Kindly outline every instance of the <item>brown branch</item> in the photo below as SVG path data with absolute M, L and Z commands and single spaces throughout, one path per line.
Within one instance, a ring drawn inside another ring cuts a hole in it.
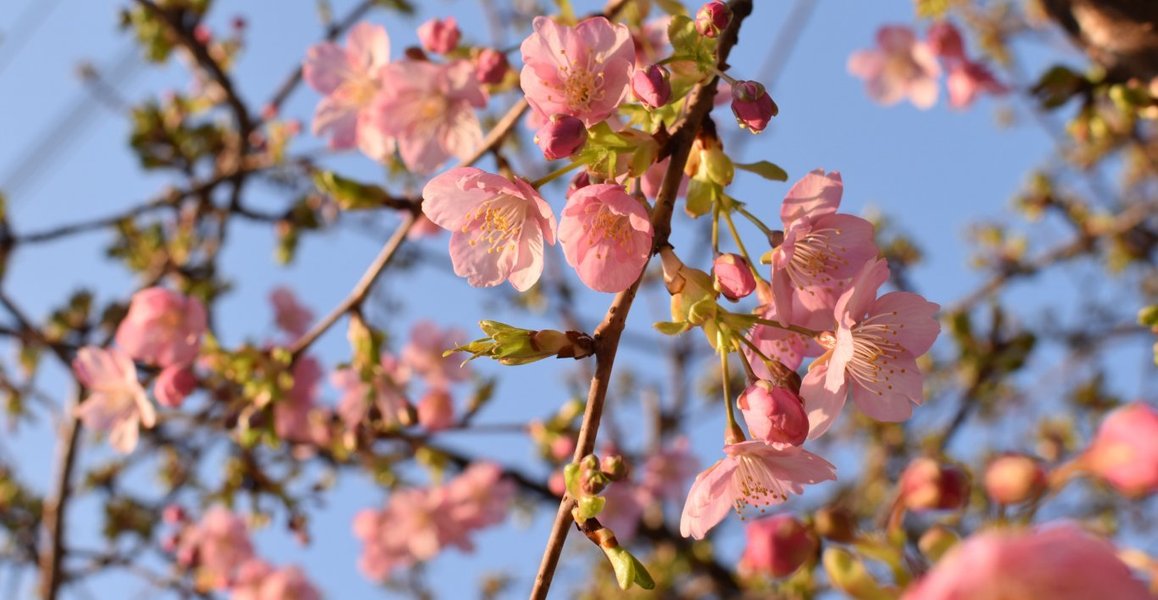
M 53 600 L 57 598 L 62 581 L 61 566 L 64 554 L 64 539 L 67 505 L 71 495 L 71 479 L 76 463 L 76 453 L 82 427 L 79 420 L 74 414 L 79 401 L 80 390 L 79 386 L 64 411 L 64 420 L 60 428 L 56 456 L 56 464 L 51 495 L 44 502 L 41 519 L 44 530 L 44 539 L 39 559 L 39 575 L 38 594 L 44 600 Z
M 662 182 L 651 219 L 654 232 L 653 254 L 669 245 L 674 202 L 692 144 L 712 108 L 718 80 L 714 77 L 707 82 L 696 86 L 688 100 L 688 112 L 675 127 L 665 149 L 670 156 L 670 163 Z M 594 334 L 596 345 L 596 371 L 590 386 L 586 407 L 573 458 L 575 462 L 593 451 L 599 427 L 620 336 L 643 275 L 627 289 L 618 294 Z M 530 596 L 534 600 L 546 599 L 573 517 L 571 513 L 576 501 L 565 496 L 560 504 Z M 752 0 L 731 0 L 730 5 L 735 17 L 720 37 L 719 54 L 719 68 L 724 71 L 728 54 L 737 41 L 740 24 L 752 11 Z

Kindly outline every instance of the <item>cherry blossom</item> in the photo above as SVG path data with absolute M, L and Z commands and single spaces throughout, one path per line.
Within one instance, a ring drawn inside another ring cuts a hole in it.
M 520 78 L 522 88 L 530 105 L 542 119 L 560 113 L 580 118 L 589 127 L 609 118 L 628 94 L 630 78 L 635 58 L 635 51 L 629 29 L 621 24 L 613 24 L 603 17 L 589 18 L 572 27 L 561 25 L 546 17 L 536 17 L 533 22 L 534 32 L 520 45 L 524 64 Z
M 79 382 L 89 390 L 88 396 L 76 409 L 76 414 L 88 429 L 109 433 L 109 441 L 113 448 L 123 453 L 133 452 L 137 444 L 140 427 L 150 428 L 155 425 L 156 417 L 155 411 L 138 380 L 135 365 L 126 353 L 118 349 L 106 349 L 87 345 L 79 350 L 72 364 L 73 371 Z
M 681 535 L 701 539 L 732 509 L 741 515 L 747 506 L 762 507 L 783 503 L 790 493 L 802 494 L 804 484 L 812 484 L 835 479 L 835 468 L 821 457 L 795 446 L 780 446 L 767 444 L 761 441 L 746 441 L 725 446 L 726 457 L 699 474 L 691 487 L 682 513 L 680 527 Z
M 309 308 L 300 303 L 292 290 L 284 286 L 276 288 L 270 292 L 269 299 L 274 308 L 275 316 L 275 323 L 279 329 L 295 340 L 299 338 L 307 332 L 314 319 L 314 314 Z
M 430 220 L 451 232 L 450 252 L 455 274 L 467 278 L 468 283 L 476 287 L 496 286 L 506 279 L 517 291 L 527 291 L 537 282 L 542 272 L 544 245 L 554 245 L 556 222 L 550 207 L 528 183 L 520 179 L 512 180 L 469 167 L 454 168 L 434 178 L 423 189 L 423 211 Z
M 940 325 L 933 316 L 940 307 L 911 292 L 892 292 L 876 298 L 876 292 L 888 277 L 888 266 L 882 258 L 865 265 L 850 288 L 838 299 L 834 313 L 838 327 L 835 333 L 826 339 L 827 352 L 812 363 L 800 389 L 812 428 L 809 438 L 815 438 L 827 431 L 850 393 L 855 404 L 870 417 L 881 421 L 896 422 L 908 419 L 914 405 L 923 402 L 922 377 L 915 358 L 928 351 L 940 331 Z
M 1115 410 L 1105 417 L 1089 447 L 1077 462 L 1126 496 L 1139 497 L 1158 492 L 1158 409 L 1141 402 L 1136 402 Z
M 976 534 L 955 547 L 924 577 L 906 591 L 902 600 L 1001 600 L 1007 598 L 1048 598 L 1052 600 L 1087 600 L 1091 598 L 1112 598 L 1116 600 L 1146 600 L 1151 598 L 1144 585 L 1132 576 L 1127 566 L 1119 560 L 1112 545 L 1082 530 L 1071 522 L 1031 530 L 991 530 Z
M 201 338 L 207 327 L 207 319 L 204 307 L 200 300 L 160 287 L 150 287 L 134 294 L 127 314 L 118 327 L 116 334 L 116 343 L 134 359 L 163 367 L 191 362 L 196 358 L 201 346 Z
M 310 47 L 302 68 L 303 78 L 308 85 L 325 96 L 316 107 L 312 128 L 315 135 L 330 135 L 330 147 L 337 149 L 357 148 L 374 160 L 383 161 L 394 153 L 395 142 L 373 119 L 372 108 L 374 100 L 383 86 L 382 68 L 389 63 L 390 42 L 384 27 L 366 23 L 359 23 L 350 29 L 345 50 L 331 42 L 324 42 Z
M 405 60 L 389 64 L 382 69 L 382 89 L 372 108 L 372 121 L 386 133 L 396 138 L 402 159 L 407 168 L 418 173 L 431 173 L 452 156 L 464 159 L 474 153 L 482 141 L 482 131 L 474 109 L 486 106 L 486 95 L 477 80 L 473 64 L 463 59 L 444 64 L 423 61 Z
M 179 407 L 187 396 L 194 392 L 197 387 L 197 379 L 191 368 L 187 365 L 173 365 L 163 369 L 154 382 L 154 394 L 159 404 L 171 408 Z
M 854 52 L 849 58 L 848 69 L 851 74 L 864 79 L 867 93 L 874 101 L 886 105 L 891 105 L 907 98 L 918 108 L 927 109 L 935 105 L 938 95 L 938 79 L 941 70 L 932 52 L 926 43 L 917 40 L 916 35 L 909 26 L 887 25 L 878 29 L 876 37 L 877 48 Z
M 760 519 L 748 523 L 745 530 L 747 543 L 740 561 L 740 571 L 751 573 L 766 573 L 774 577 L 783 577 L 789 575 L 810 559 L 816 556 L 819 545 L 819 541 L 807 527 L 791 514 L 779 514 L 768 518 Z
M 205 513 L 199 522 L 186 528 L 180 535 L 177 556 L 178 562 L 188 568 L 196 568 L 201 576 L 213 589 L 224 590 L 234 583 L 238 568 L 255 555 L 246 524 L 241 518 L 222 506 L 214 506 Z
M 337 410 L 338 415 L 347 428 L 353 429 L 364 422 L 372 406 L 376 408 L 383 423 L 388 426 L 396 425 L 407 422 L 410 404 L 405 394 L 405 386 L 409 377 L 409 370 L 400 363 L 396 357 L 384 352 L 381 359 L 381 368 L 372 375 L 369 382 L 364 381 L 357 369 L 351 368 L 336 369 L 331 375 L 330 383 L 342 393 Z
M 580 278 L 589 287 L 600 292 L 618 292 L 626 289 L 639 278 L 650 256 L 653 232 L 646 208 L 617 184 L 593 184 L 576 191 L 568 199 L 560 220 L 559 237 L 567 262 L 575 268 Z

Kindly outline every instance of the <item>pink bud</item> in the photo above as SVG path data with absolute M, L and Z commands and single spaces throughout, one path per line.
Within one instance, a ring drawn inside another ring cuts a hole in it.
M 740 562 L 741 568 L 748 572 L 764 572 L 776 577 L 784 577 L 794 572 L 803 564 L 816 555 L 819 543 L 814 534 L 803 524 L 793 516 L 788 514 L 780 514 L 766 519 L 762 519 L 749 523 L 746 529 L 747 544 Z
M 732 88 L 733 95 L 732 108 L 734 114 L 740 127 L 749 129 L 753 133 L 760 133 L 765 129 L 772 117 L 778 115 L 778 108 L 761 83 L 753 81 L 742 81 L 736 83 Z
M 187 518 L 187 515 L 183 507 L 177 504 L 170 504 L 165 506 L 162 512 L 162 521 L 169 524 L 176 524 L 184 522 Z
M 189 365 L 172 365 L 162 370 L 154 382 L 154 396 L 161 405 L 171 408 L 177 408 L 182 404 L 184 399 L 197 388 L 197 380 Z
M 969 488 L 968 476 L 959 468 L 948 465 L 941 465 L 932 459 L 922 457 L 911 462 L 902 474 L 899 485 L 901 502 L 910 510 L 942 510 L 961 508 L 968 500 Z
M 557 496 L 562 496 L 566 491 L 566 486 L 564 474 L 560 471 L 556 470 L 552 474 L 548 480 L 548 489 Z
M 581 119 L 567 115 L 553 115 L 549 120 L 536 134 L 534 140 L 548 160 L 555 160 L 570 156 L 583 147 L 587 139 L 587 131 Z
M 576 442 L 575 438 L 569 435 L 560 435 L 551 442 L 550 449 L 551 455 L 557 460 L 562 461 L 570 459 L 576 447 Z
M 566 192 L 565 197 L 568 198 L 575 192 L 592 184 L 588 171 L 584 169 L 578 172 L 572 179 Z
M 1046 474 L 1039 462 L 1028 456 L 1016 454 L 1011 454 L 996 458 L 988 466 L 985 472 L 984 483 L 987 494 L 996 502 L 1002 504 L 1015 504 L 1028 501 L 1038 496 L 1045 488 L 1047 484 Z
M 1093 441 L 1080 460 L 1080 464 L 1108 483 L 1124 495 L 1131 497 L 1141 497 L 1158 492 L 1158 410 L 1139 401 L 1115 410 L 1106 417 L 1100 426 Z
M 505 78 L 510 68 L 509 62 L 504 54 L 496 50 L 488 48 L 483 48 L 476 57 L 476 78 L 480 83 L 493 85 L 501 83 Z
M 927 43 L 931 51 L 938 57 L 951 61 L 966 61 L 964 43 L 960 33 L 954 25 L 947 21 L 942 21 L 930 27 L 927 33 Z
M 210 28 L 203 24 L 197 24 L 193 30 L 193 37 L 200 45 L 208 45 L 212 40 L 212 32 Z
M 634 95 L 647 109 L 655 109 L 665 105 L 669 102 L 671 96 L 670 73 L 666 68 L 653 64 L 645 68 L 636 68 L 631 78 L 631 88 Z
M 445 54 L 454 50 L 458 45 L 461 35 L 455 19 L 452 15 L 444 20 L 434 19 L 429 20 L 420 26 L 417 31 L 420 42 L 426 50 L 440 54 Z
M 247 26 L 247 21 L 245 17 L 240 15 L 235 15 L 231 21 L 231 28 L 238 32 L 243 31 Z
M 444 429 L 452 425 L 454 421 L 454 411 L 452 399 L 450 393 L 443 389 L 433 389 L 425 394 L 419 401 L 417 408 L 418 422 L 429 430 L 434 431 Z
M 798 446 L 805 441 L 809 432 L 809 421 L 800 398 L 788 389 L 774 386 L 770 381 L 758 380 L 747 388 L 740 395 L 737 402 L 752 437 L 770 443 L 784 443 Z
M 703 5 L 696 14 L 695 27 L 700 34 L 707 37 L 714 38 L 718 36 L 720 32 L 726 28 L 732 19 L 731 9 L 723 2 L 718 0 L 714 0 Z
M 718 256 L 714 262 L 713 273 L 715 280 L 715 288 L 730 300 L 736 301 L 751 294 L 756 289 L 756 281 L 748 261 L 739 255 L 729 253 Z
M 261 111 L 261 115 L 263 120 L 272 120 L 276 118 L 279 113 L 278 109 L 275 105 L 271 104 L 267 104 L 262 107 Z

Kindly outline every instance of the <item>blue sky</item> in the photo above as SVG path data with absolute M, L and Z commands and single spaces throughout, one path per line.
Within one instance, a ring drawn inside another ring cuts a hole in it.
M 946 304 L 974 287 L 980 277 L 968 267 L 967 223 L 979 217 L 1013 221 L 1010 201 L 1032 167 L 1045 163 L 1053 142 L 1017 104 L 984 99 L 970 111 L 952 111 L 943 102 L 925 113 L 905 105 L 885 109 L 871 103 L 844 66 L 850 52 L 871 45 L 878 24 L 913 21 L 911 1 L 845 2 L 819 1 L 772 93 L 782 111 L 770 130 L 747 143 L 738 161 L 770 160 L 783 166 L 794 179 L 817 167 L 841 171 L 845 182 L 844 211 L 861 214 L 871 207 L 886 212 L 923 247 L 927 260 L 913 273 L 917 285 L 931 300 Z M 74 74 L 84 60 L 106 68 L 131 56 L 132 42 L 117 30 L 117 12 L 124 2 L 62 0 L 15 58 L 5 56 L 11 49 L 0 41 L 0 60 L 12 58 L 0 74 L 0 161 L 0 187 L 8 187 L 11 219 L 18 232 L 115 213 L 154 195 L 168 180 L 139 170 L 127 144 L 128 123 L 121 113 L 96 105 L 85 120 L 63 131 L 36 173 L 12 171 L 74 106 L 93 103 Z M 226 342 L 268 339 L 274 334 L 265 295 L 274 285 L 289 284 L 320 315 L 344 297 L 379 247 L 388 228 L 383 221 L 382 235 L 331 232 L 306 239 L 292 268 L 275 266 L 269 228 L 239 222 L 224 258 L 236 287 L 217 309 Z M 314 545 L 303 549 L 276 527 L 259 534 L 259 547 L 272 561 L 301 563 L 331 598 L 371 597 L 377 587 L 359 575 L 354 565 L 360 549 L 348 525 L 356 510 L 380 505 L 384 493 L 360 478 L 345 476 L 314 519 Z M 257 109 L 321 34 L 313 2 L 217 1 L 211 20 L 221 32 L 235 13 L 248 17 L 247 47 L 237 67 L 240 95 Z M 20 249 L 4 286 L 38 318 L 78 286 L 95 290 L 101 300 L 124 297 L 135 287 L 131 276 L 102 256 L 110 234 L 98 233 L 71 241 Z M 428 566 L 436 592 L 447 597 L 470 594 L 482 573 L 505 570 L 518 575 L 511 597 L 525 596 L 554 511 L 546 509 L 481 534 L 473 556 L 451 551 Z M 457 324 L 473 334 L 479 318 L 518 316 L 502 309 L 501 294 L 471 289 L 443 268 L 421 268 L 412 279 L 383 281 L 379 295 L 404 301 L 388 314 L 388 326 L 401 334 L 419 317 Z M 549 363 L 500 372 L 489 364 L 478 368 L 504 376 L 497 398 L 484 415 L 483 422 L 523 421 L 548 414 L 567 397 L 563 364 Z M 736 77 L 754 78 L 790 3 L 758 2 L 731 63 Z M 395 55 L 414 42 L 413 29 L 427 16 L 456 14 L 472 39 L 486 41 L 476 2 L 422 2 L 422 18 L 409 19 L 378 12 L 370 20 L 387 26 Z M 129 102 L 190 85 L 183 69 L 173 64 L 160 69 L 128 61 L 130 71 L 113 86 Z M 446 437 L 448 445 L 529 469 L 539 469 L 524 438 L 454 433 Z M 52 449 L 42 435 L 0 439 L 0 457 L 19 457 L 23 478 L 46 487 Z M 740 173 L 732 192 L 759 214 L 774 216 L 787 186 Z M 703 465 L 716 460 L 720 415 L 714 413 L 692 433 Z M 650 321 L 663 319 L 663 299 L 644 296 L 628 325 L 636 331 L 648 331 Z M 348 356 L 343 331 L 339 327 L 316 346 L 318 356 L 330 366 Z M 318 96 L 303 86 L 297 90 L 283 112 L 308 122 Z M 581 316 L 593 325 L 612 296 L 587 292 L 579 301 Z M 90 539 L 95 526 L 93 506 L 81 503 L 71 512 L 79 539 Z M 377 174 L 370 162 L 353 156 L 332 162 L 344 173 L 367 179 Z M 37 0 L 10 0 L 11 9 L 0 15 L 0 31 L 9 32 L 17 17 Z M 1065 280 L 1018 290 L 1030 301 L 1076 284 Z M 285 200 L 265 186 L 252 186 L 256 204 L 283 207 Z M 578 555 L 568 552 L 560 569 L 564 583 L 582 573 Z M 620 361 L 643 371 L 655 359 L 628 348 Z M 726 523 L 724 554 L 736 556 L 738 523 Z M 124 581 L 106 578 L 90 588 L 100 597 Z M 1012 108 L 1015 125 L 998 128 L 995 112 Z M 320 149 L 322 142 L 303 135 L 294 150 Z M 557 187 L 544 194 L 557 211 L 562 207 L 562 190 Z M 432 253 L 445 250 L 445 237 L 423 243 Z M 733 123 L 725 108 L 716 113 L 724 131 Z M 1127 393 L 1141 390 L 1141 378 L 1121 384 Z M 335 0 L 335 14 L 344 14 L 353 1 Z M 1034 65 L 1044 53 L 1036 48 L 1024 48 Z M 594 3 L 576 2 L 578 10 L 595 8 Z M 498 98 L 496 111 L 512 99 Z M 45 374 L 64 380 L 58 369 Z

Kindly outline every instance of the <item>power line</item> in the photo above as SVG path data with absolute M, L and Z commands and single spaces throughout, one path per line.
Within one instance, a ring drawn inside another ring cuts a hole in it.
M 46 21 L 51 12 L 60 4 L 60 0 L 32 0 L 16 19 L 10 29 L 11 35 L 3 35 L 0 39 L 0 75 L 6 68 L 19 54 L 27 42 L 34 37 L 35 33 Z

